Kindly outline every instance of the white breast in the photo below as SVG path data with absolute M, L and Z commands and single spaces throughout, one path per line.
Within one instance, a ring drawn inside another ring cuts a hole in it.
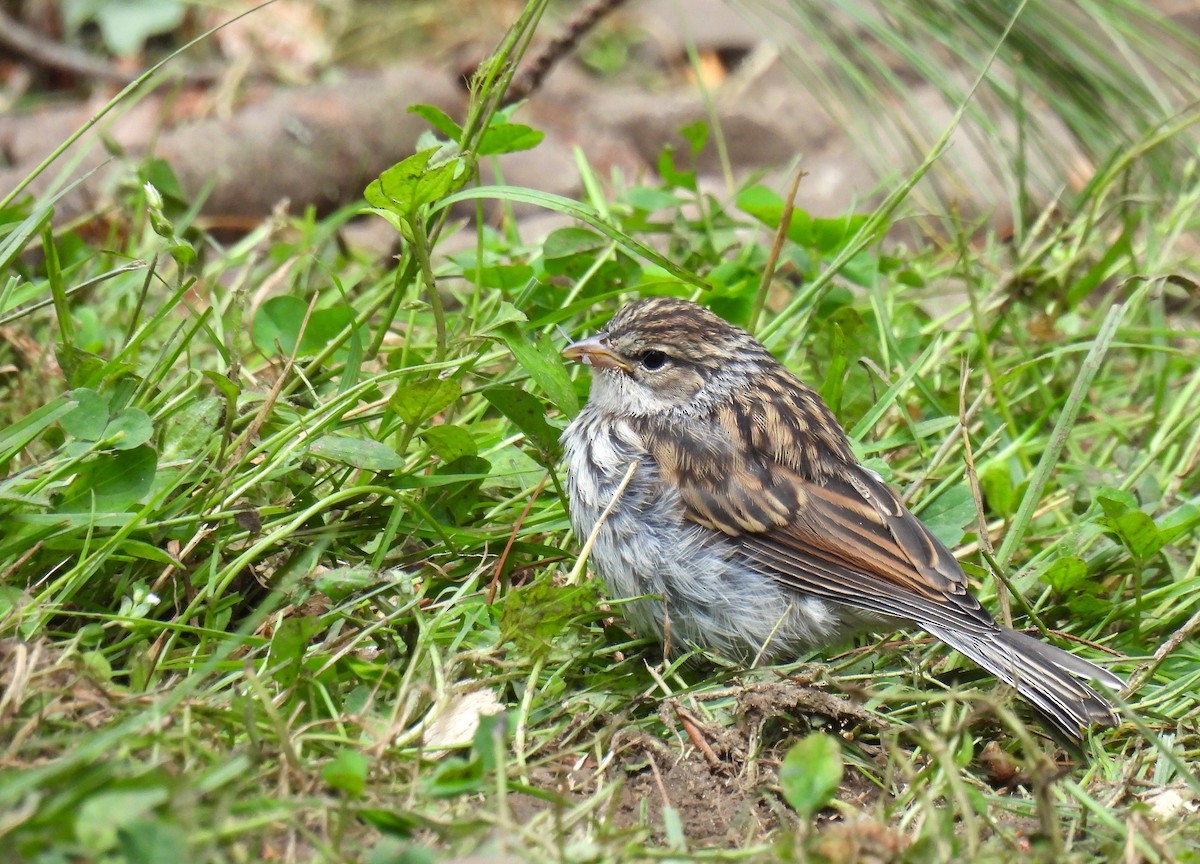
M 631 425 L 589 404 L 563 433 L 571 520 L 581 545 L 596 531 L 590 562 L 604 580 L 612 599 L 642 598 L 621 606 L 627 620 L 638 633 L 663 641 L 668 628 L 673 649 L 700 647 L 713 649 L 733 659 L 745 661 L 759 656 L 786 657 L 837 638 L 848 628 L 848 609 L 793 591 L 755 569 L 725 536 L 686 520 L 678 492 L 661 479 L 657 466 Z M 640 463 L 600 528 L 595 528 L 635 458 Z

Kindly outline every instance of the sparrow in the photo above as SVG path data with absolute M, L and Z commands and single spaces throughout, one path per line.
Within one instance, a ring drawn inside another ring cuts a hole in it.
M 1110 671 L 996 622 L 969 590 L 965 573 L 952 553 L 907 508 L 880 476 L 857 461 L 847 436 L 819 395 L 793 375 L 752 335 L 692 301 L 657 296 L 625 305 L 598 334 L 569 345 L 562 354 L 593 369 L 589 400 L 563 434 L 570 517 L 576 536 L 591 543 L 590 561 L 612 597 L 626 600 L 625 617 L 633 630 L 671 646 L 711 650 L 740 661 L 783 660 L 865 630 L 894 629 L 910 621 L 963 654 L 1020 693 L 1070 738 L 1081 739 L 1081 726 L 1116 724 L 1112 705 L 1088 680 L 1119 691 L 1125 683 Z

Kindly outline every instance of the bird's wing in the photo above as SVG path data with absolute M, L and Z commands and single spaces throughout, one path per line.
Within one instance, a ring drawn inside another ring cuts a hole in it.
M 783 582 L 801 591 L 871 612 L 905 618 L 925 625 L 994 631 L 993 619 L 967 590 L 965 574 L 953 556 L 877 476 L 857 464 L 828 410 L 806 405 L 805 417 L 825 434 L 836 433 L 839 439 L 814 448 L 813 429 L 801 430 L 788 422 L 794 411 L 777 411 L 781 428 L 769 428 L 773 408 L 747 395 L 738 406 L 717 412 L 710 422 L 685 424 L 691 432 L 651 435 L 649 448 L 664 475 L 678 485 L 688 519 L 725 534 L 739 550 Z
M 795 588 L 866 610 L 910 619 L 926 626 L 943 625 L 968 629 L 978 626 L 990 632 L 995 626 L 991 617 L 967 589 L 965 574 L 951 554 L 884 484 L 858 466 L 847 466 L 847 473 L 802 483 L 804 500 L 791 519 L 764 532 L 744 533 L 733 539 L 752 558 Z

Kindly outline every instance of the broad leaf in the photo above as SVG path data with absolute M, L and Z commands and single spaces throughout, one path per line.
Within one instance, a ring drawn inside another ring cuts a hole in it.
M 522 124 L 503 123 L 490 126 L 484 133 L 477 149 L 478 155 L 492 155 L 532 149 L 544 139 L 544 132 Z
M 461 388 L 457 381 L 450 379 L 433 379 L 409 385 L 397 391 L 390 399 L 390 406 L 403 421 L 411 426 L 419 424 L 434 416 L 455 402 L 461 396 Z
M 405 460 L 393 448 L 383 443 L 370 439 L 339 435 L 325 435 L 315 440 L 310 447 L 310 452 L 319 457 L 338 462 L 360 469 L 379 472 L 396 470 L 403 466 Z
M 919 514 L 920 519 L 933 534 L 947 546 L 952 548 L 962 540 L 965 526 L 972 524 L 976 517 L 976 510 L 971 492 L 965 484 L 959 484 L 948 489 L 922 509 Z
M 134 406 L 123 410 L 110 420 L 102 435 L 107 446 L 117 450 L 128 450 L 142 445 L 149 441 L 153 434 L 153 427 L 151 419 L 145 411 Z
M 467 174 L 464 163 L 457 155 L 440 162 L 434 159 L 446 150 L 439 147 L 418 152 L 383 172 L 379 178 L 370 183 L 364 193 L 367 202 L 374 207 L 393 212 L 404 219 L 413 219 L 421 206 L 440 200 L 465 181 Z
M 561 453 L 560 437 L 562 433 L 547 421 L 547 407 L 535 396 L 517 387 L 510 385 L 500 385 L 483 390 L 484 397 L 527 436 L 534 445 L 552 461 L 556 461 Z
M 268 656 L 268 664 L 275 679 L 281 687 L 291 686 L 298 678 L 303 658 L 313 636 L 321 630 L 322 625 L 320 619 L 313 617 L 286 617 L 272 635 Z
M 407 111 L 423 118 L 447 138 L 453 141 L 461 141 L 462 135 L 462 128 L 440 108 L 431 105 L 420 104 L 408 106 Z
M 325 350 L 353 320 L 354 314 L 350 307 L 342 305 L 314 310 L 309 316 L 307 303 L 297 297 L 286 295 L 272 298 L 264 303 L 255 316 L 252 329 L 253 342 L 264 354 L 271 356 L 277 352 L 290 357 L 294 352 L 297 357 L 310 356 Z
M 100 439 L 109 421 L 109 401 L 91 388 L 77 388 L 71 391 L 70 396 L 76 403 L 76 407 L 60 419 L 60 423 L 66 433 L 80 440 L 95 441 Z
M 478 456 L 478 447 L 474 439 L 466 428 L 450 424 L 441 424 L 430 428 L 421 433 L 421 438 L 426 441 L 432 452 L 445 462 L 450 462 L 463 456 Z
M 791 747 L 780 766 L 778 778 L 784 798 L 803 819 L 810 819 L 834 797 L 842 778 L 843 767 L 840 741 L 831 735 L 819 732 L 810 734 Z
M 499 328 L 500 336 L 522 366 L 558 408 L 572 418 L 578 413 L 579 405 L 577 396 L 558 347 L 552 344 L 547 336 L 543 336 L 537 343 L 531 341 L 524 330 L 514 323 Z
M 144 445 L 132 449 L 103 454 L 84 464 L 56 508 L 61 512 L 81 512 L 112 513 L 124 512 L 151 490 L 157 467 L 157 454 L 152 447 Z
M 1069 556 L 1058 559 L 1051 564 L 1042 575 L 1042 579 L 1049 584 L 1058 594 L 1067 594 L 1086 579 L 1088 574 L 1088 569 L 1085 561 L 1075 556 Z
M 365 791 L 369 765 L 366 758 L 360 751 L 348 748 L 342 748 L 333 759 L 323 766 L 321 771 L 322 777 L 330 786 L 346 793 L 355 798 L 361 797 Z

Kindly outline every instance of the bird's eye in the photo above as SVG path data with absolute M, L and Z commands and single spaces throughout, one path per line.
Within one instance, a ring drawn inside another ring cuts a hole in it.
M 668 360 L 667 356 L 664 352 L 657 350 L 649 350 L 644 352 L 639 356 L 638 360 L 642 367 L 650 371 L 654 371 L 662 368 Z

